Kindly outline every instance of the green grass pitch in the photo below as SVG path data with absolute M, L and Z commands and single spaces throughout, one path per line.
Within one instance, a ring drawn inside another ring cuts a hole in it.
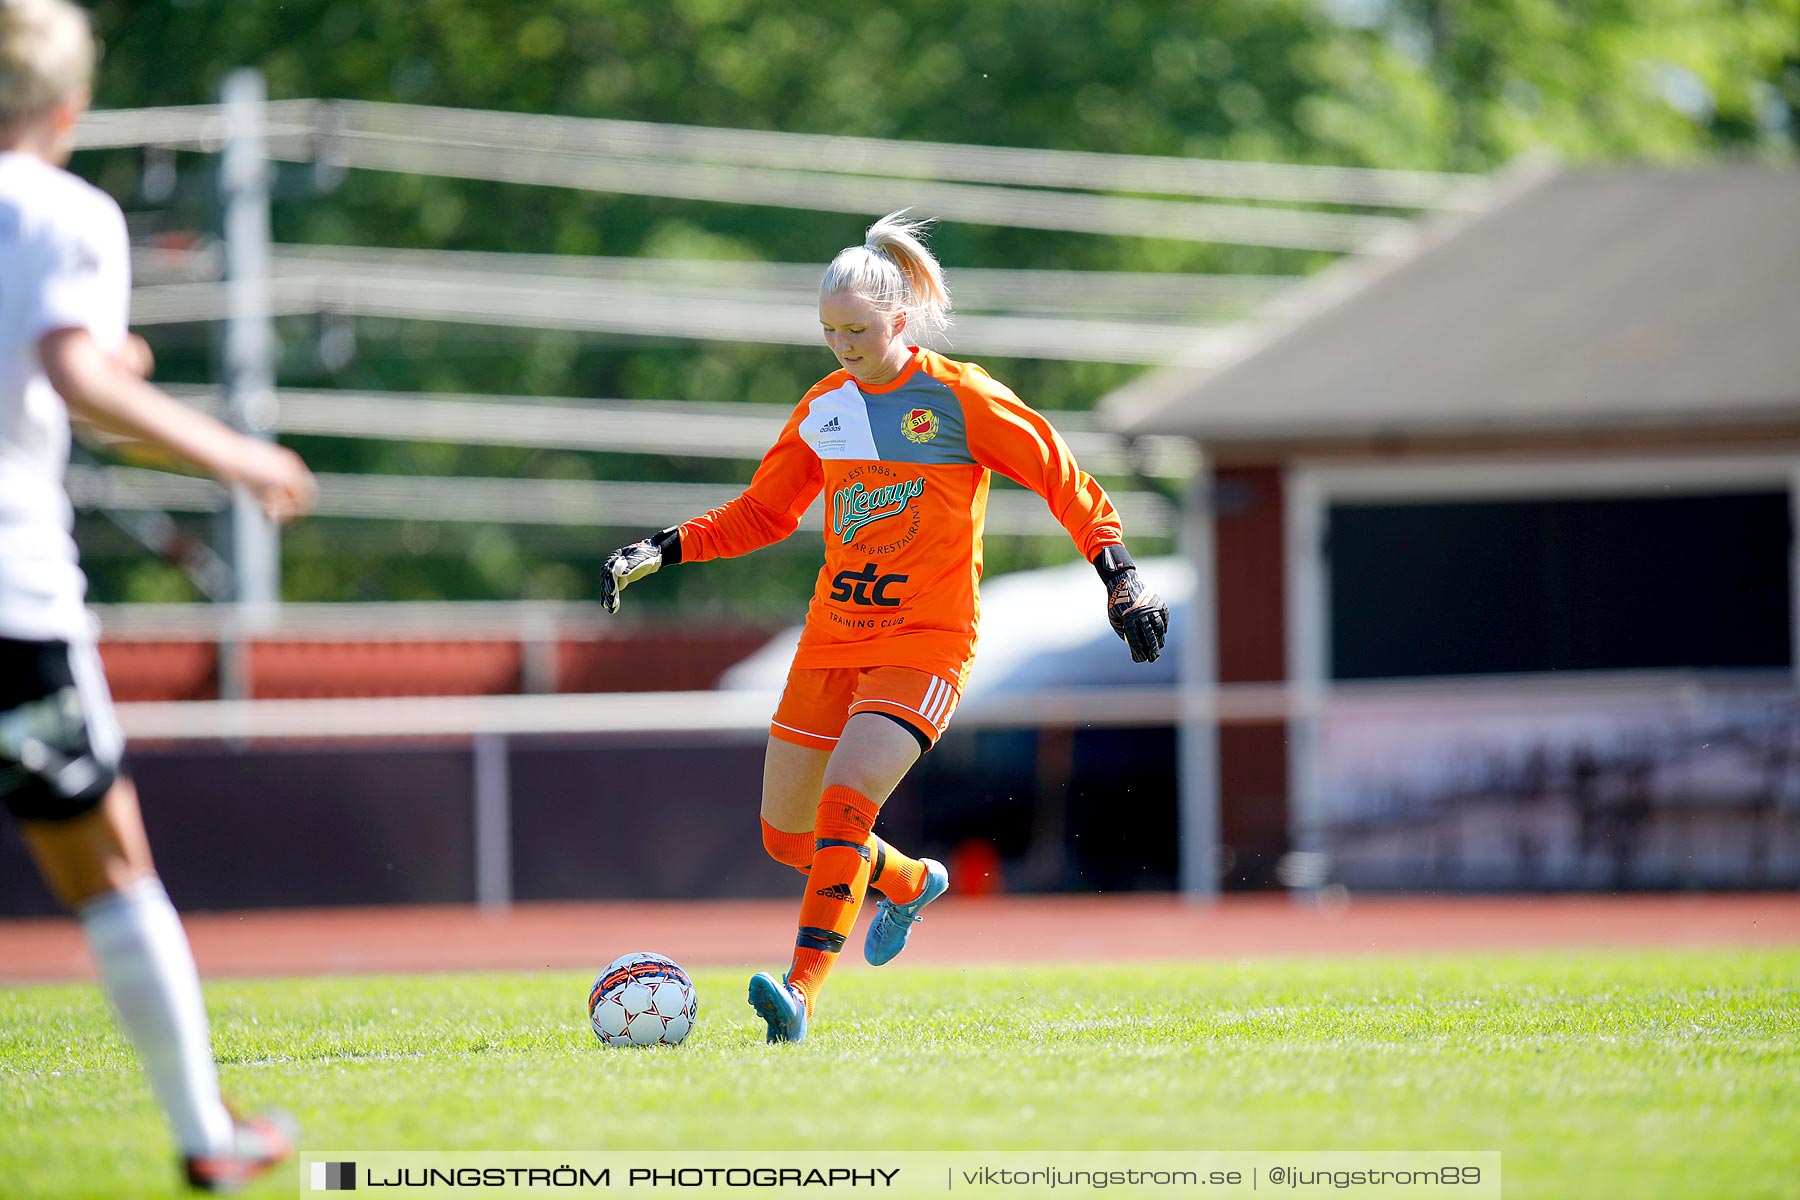
M 303 1120 L 306 1146 L 339 1149 L 1003 1149 L 1499 1149 L 1506 1196 L 1794 1196 L 1800 1189 L 1800 951 L 1617 951 L 1170 964 L 844 970 L 834 980 L 806 1044 L 768 1048 L 743 997 L 747 971 L 699 971 L 700 1023 L 679 1049 L 603 1049 L 585 1024 L 586 976 L 556 973 L 217 981 L 206 988 L 227 1093 L 245 1107 L 281 1103 Z M 0 1197 L 175 1195 L 174 1158 L 141 1074 L 92 986 L 0 989 Z M 284 1170 L 254 1194 L 293 1195 L 293 1174 Z

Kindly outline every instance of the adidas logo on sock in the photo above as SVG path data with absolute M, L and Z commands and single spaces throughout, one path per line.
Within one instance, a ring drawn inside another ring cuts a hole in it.
M 846 903 L 850 903 L 855 899 L 850 885 L 840 882 L 816 890 L 815 894 L 824 897 Z
M 828 432 L 836 432 L 840 431 L 839 417 L 833 416 L 830 420 L 820 427 L 819 432 L 823 433 Z

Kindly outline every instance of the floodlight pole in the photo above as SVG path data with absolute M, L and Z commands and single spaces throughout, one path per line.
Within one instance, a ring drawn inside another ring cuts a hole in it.
M 270 299 L 270 180 L 265 138 L 266 87 L 260 72 L 244 68 L 228 75 L 221 91 L 226 134 L 219 172 L 227 307 L 221 368 L 228 418 L 234 427 L 252 437 L 270 440 L 276 417 L 275 352 Z M 234 487 L 227 517 L 227 555 L 235 574 L 234 599 L 246 624 L 266 623 L 280 597 L 279 534 L 246 489 Z
M 1203 705 L 1201 698 L 1215 696 L 1217 683 L 1215 556 L 1212 495 L 1213 474 L 1209 463 L 1199 468 L 1184 492 L 1180 516 L 1180 545 L 1194 572 L 1194 588 L 1176 644 L 1178 697 L 1181 709 L 1177 726 L 1178 816 L 1178 879 L 1181 892 L 1193 902 L 1205 904 L 1216 902 L 1220 888 L 1221 818 L 1217 709 Z

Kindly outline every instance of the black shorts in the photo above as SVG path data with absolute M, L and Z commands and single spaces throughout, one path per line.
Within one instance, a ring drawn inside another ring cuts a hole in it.
M 65 820 L 85 814 L 97 806 L 120 774 L 123 741 L 94 646 L 56 641 L 25 641 L 0 638 L 0 803 L 21 820 Z

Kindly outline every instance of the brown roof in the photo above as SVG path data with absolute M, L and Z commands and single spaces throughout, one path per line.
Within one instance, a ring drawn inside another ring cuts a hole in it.
M 1395 267 L 1345 263 L 1310 283 L 1316 311 L 1211 373 L 1171 368 L 1152 373 L 1108 400 L 1127 434 L 1180 434 L 1200 440 L 1224 458 L 1256 453 L 1458 445 L 1637 444 L 1800 437 L 1800 171 L 1745 165 L 1692 170 L 1645 168 L 1570 171 L 1548 175 Z

